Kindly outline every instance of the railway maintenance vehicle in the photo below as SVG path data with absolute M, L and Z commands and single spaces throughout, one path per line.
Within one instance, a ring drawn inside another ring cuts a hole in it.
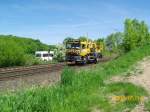
M 94 41 L 88 40 L 88 39 L 84 41 L 82 41 L 78 39 L 73 39 L 66 42 L 66 62 L 69 64 L 75 63 L 76 64 L 81 63 L 79 64 L 93 63 L 97 63 L 100 58 L 102 58 L 102 56 L 103 44 L 98 44 Z

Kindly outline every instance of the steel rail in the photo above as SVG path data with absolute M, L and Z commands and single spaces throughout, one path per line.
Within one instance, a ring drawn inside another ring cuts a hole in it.
M 41 65 L 26 67 L 8 68 L 10 69 L 6 68 L 5 70 L 4 68 L 0 69 L 0 80 L 11 78 L 14 78 L 22 76 L 35 75 L 33 74 L 48 73 L 55 72 L 55 71 L 57 72 L 62 69 L 65 65 L 66 64 L 62 63 L 60 64 L 55 64 Z

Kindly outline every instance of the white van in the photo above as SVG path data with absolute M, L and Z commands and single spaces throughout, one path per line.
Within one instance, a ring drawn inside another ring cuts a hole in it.
M 35 54 L 36 57 L 39 58 L 44 61 L 49 61 L 53 60 L 54 51 L 48 51 L 50 52 L 46 51 L 36 51 Z

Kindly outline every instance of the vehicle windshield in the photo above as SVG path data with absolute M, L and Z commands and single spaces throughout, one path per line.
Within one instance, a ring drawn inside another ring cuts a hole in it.
M 68 43 L 66 46 L 67 49 L 75 48 L 78 49 L 80 48 L 80 43 Z

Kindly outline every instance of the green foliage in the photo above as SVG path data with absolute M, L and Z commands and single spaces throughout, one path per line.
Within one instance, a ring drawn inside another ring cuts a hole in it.
M 39 40 L 29 39 L 31 38 L 25 38 L 19 37 L 8 35 L 9 36 L 4 35 L 0 35 L 0 41 L 4 41 L 8 42 L 6 41 L 10 42 L 13 41 L 17 46 L 22 48 L 23 49 L 25 53 L 32 54 L 36 53 L 34 52 L 36 51 L 45 50 L 49 50 L 49 46 L 40 42 Z
M 73 70 L 66 67 L 63 71 L 61 77 L 61 84 L 66 85 L 72 85 L 72 82 L 75 75 L 75 71 L 73 71 Z
M 49 45 L 49 50 L 52 51 L 57 48 L 56 45 Z M 44 50 L 45 50 L 45 49 L 44 48 Z
M 78 39 L 81 41 L 85 41 L 90 40 L 89 38 L 84 36 L 80 36 Z M 66 42 L 71 40 L 76 39 L 72 37 L 68 37 L 64 39 L 63 44 L 66 45 Z
M 58 44 L 57 46 L 56 44 L 56 49 L 54 49 L 54 60 L 58 60 L 56 61 L 61 62 L 65 60 L 65 45 L 63 44 Z
M 104 38 L 99 38 L 96 40 L 95 41 L 97 45 L 105 47 L 104 42 Z
M 140 104 L 138 103 L 143 101 L 139 101 L 141 100 L 137 98 L 143 97 L 147 95 L 148 97 L 148 93 L 141 87 L 139 87 L 131 83 L 127 83 L 126 81 L 126 83 L 122 82 L 117 82 L 115 83 L 111 83 L 107 85 L 106 86 L 105 93 L 111 93 L 114 97 L 112 98 L 115 98 L 115 96 L 118 97 L 118 96 L 122 97 L 122 98 L 118 98 L 118 102 L 114 105 L 116 106 L 112 108 L 111 112 L 124 112 L 122 111 L 127 109 L 127 107 L 130 111 L 138 104 Z M 134 97 L 129 99 L 128 97 L 131 97 L 129 96 Z M 124 100 L 123 98 L 124 97 Z
M 30 55 L 34 55 L 35 51 L 40 50 L 49 50 L 49 46 L 40 42 L 39 40 L 35 40 L 27 38 L 22 38 L 10 35 L 6 36 L 7 35 L 0 35 L 0 67 L 17 66 L 23 65 L 27 65 L 37 64 L 39 63 L 38 60 L 37 60 L 32 56 L 28 56 Z M 30 63 L 29 61 L 30 59 Z M 32 62 L 34 63 L 31 63 Z
M 16 43 L 10 40 L 6 41 L 1 41 L 0 39 L 0 67 L 8 66 L 23 65 L 25 64 L 26 60 L 24 52 L 22 48 L 17 46 L 18 45 L 14 44 Z
M 89 40 L 88 37 L 82 36 L 78 38 L 80 41 L 85 41 Z
M 33 55 L 27 54 L 25 54 L 25 58 L 26 60 L 24 65 L 27 66 L 35 65 L 42 64 L 43 64 L 43 61 L 37 58 Z
M 150 39 L 148 28 L 147 23 L 146 25 L 144 21 L 141 21 L 141 22 L 135 19 L 131 20 L 132 19 L 126 19 L 124 25 L 125 23 L 124 30 L 124 37 L 125 37 L 123 41 L 123 46 L 125 51 L 129 51 L 136 48 L 137 47 L 142 46 L 148 43 L 149 43 Z
M 149 101 L 145 103 L 146 110 L 149 111 L 150 111 L 150 99 Z
M 100 44 L 104 42 L 104 38 L 97 38 L 99 39 L 95 40 L 97 44 Z
M 123 33 L 119 32 L 115 33 L 113 33 L 108 36 L 107 37 L 105 40 L 106 47 L 109 51 L 113 51 L 114 52 L 119 50 L 121 45 L 122 45 L 123 39 Z
M 107 50 L 114 52 L 118 52 L 120 53 L 124 52 L 127 52 L 138 47 L 142 46 L 146 44 L 149 44 L 150 42 L 150 37 L 149 33 L 148 26 L 144 21 L 139 21 L 136 19 L 126 19 L 124 23 L 124 32 L 120 33 L 122 32 L 113 33 L 108 36 L 105 40 L 105 42 Z
M 75 38 L 69 37 L 68 37 L 64 39 L 63 44 L 66 45 L 66 42 L 74 39 Z

